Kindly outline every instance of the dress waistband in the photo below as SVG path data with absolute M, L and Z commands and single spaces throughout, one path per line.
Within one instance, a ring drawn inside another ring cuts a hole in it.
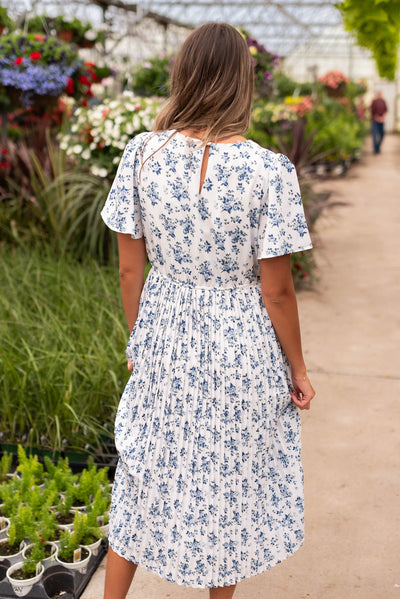
M 236 284 L 215 286 L 198 285 L 189 281 L 183 281 L 179 280 L 168 274 L 163 273 L 156 268 L 152 267 L 149 273 L 148 278 L 152 278 L 157 277 L 175 285 L 189 288 L 195 290 L 204 291 L 202 290 L 211 291 L 221 291 L 230 290 L 228 291 L 237 290 L 251 288 L 260 288 L 260 280 L 258 279 L 254 280 L 254 282 L 237 283 Z

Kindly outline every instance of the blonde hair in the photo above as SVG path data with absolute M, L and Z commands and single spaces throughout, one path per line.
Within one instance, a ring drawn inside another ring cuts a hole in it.
M 170 129 L 180 130 L 189 129 L 202 132 L 203 143 L 220 140 L 231 136 L 244 134 L 249 127 L 254 83 L 254 73 L 252 59 L 246 41 L 235 28 L 225 23 L 206 23 L 192 32 L 184 42 L 174 62 L 171 75 L 170 98 L 160 112 L 155 122 L 154 131 L 162 131 Z

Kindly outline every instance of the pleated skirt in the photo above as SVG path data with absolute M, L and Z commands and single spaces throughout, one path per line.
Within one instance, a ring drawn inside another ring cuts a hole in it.
M 119 458 L 112 495 L 109 541 L 113 551 L 174 583 L 200 588 L 230 585 L 267 569 L 291 555 L 303 542 L 303 476 L 301 462 L 300 422 L 297 408 L 291 403 L 289 368 L 263 303 L 259 284 L 237 286 L 233 288 L 202 288 L 179 282 L 153 269 L 145 283 L 138 318 L 128 343 L 127 354 L 135 367 L 122 396 L 115 423 L 115 437 Z

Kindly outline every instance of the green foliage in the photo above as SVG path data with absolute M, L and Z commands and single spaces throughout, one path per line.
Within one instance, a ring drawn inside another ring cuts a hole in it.
M 3 197 L 0 206 L 0 231 L 3 240 L 22 246 L 50 247 L 58 255 L 69 253 L 79 260 L 91 256 L 105 261 L 116 255 L 116 237 L 104 225 L 100 217 L 100 211 L 109 190 L 110 184 L 87 172 L 82 172 L 78 165 L 71 165 L 67 168 L 65 154 L 50 138 L 47 132 L 45 144 L 38 152 L 31 150 L 25 142 L 21 141 L 16 144 L 9 142 L 7 156 L 11 166 L 10 174 L 0 187 Z
M 104 493 L 104 490 L 98 489 L 95 495 L 94 500 L 88 509 L 87 513 L 88 525 L 94 527 L 98 526 L 98 518 L 102 517 L 105 519 L 110 506 L 110 498 L 108 494 Z
M 103 537 L 102 531 L 96 526 L 89 526 L 87 515 L 81 512 L 76 512 L 74 519 L 73 528 L 73 532 L 65 531 L 60 535 L 60 545 L 58 555 L 62 561 L 72 562 L 74 551 L 79 548 L 80 545 L 90 544 L 93 542 L 93 538 L 99 539 Z
M 104 477 L 107 477 L 107 469 L 97 471 L 96 467 L 95 468 L 84 469 L 81 473 L 77 485 L 73 487 L 73 492 L 75 500 L 79 501 L 82 505 L 87 506 L 93 501 L 98 490 L 101 490 Z
M 0 503 L 3 503 L 3 511 L 7 518 L 11 518 L 16 512 L 21 501 L 21 495 L 19 487 L 19 481 L 17 481 L 16 477 L 14 477 L 7 482 L 0 484 Z
M 400 9 L 398 0 L 345 0 L 336 5 L 341 12 L 346 29 L 354 33 L 359 44 L 371 51 L 376 62 L 380 76 L 391 80 L 395 80 L 398 58 L 398 51 L 400 39 Z
M 170 70 L 172 57 L 169 55 L 150 58 L 149 60 L 139 64 L 136 68 L 132 76 L 132 80 L 131 84 L 134 91 L 141 95 L 163 97 L 168 96 L 169 92 L 169 86 Z
M 0 481 L 5 480 L 8 473 L 10 473 L 11 469 L 12 461 L 12 454 L 10 454 L 6 452 L 5 451 L 0 461 Z
M 16 470 L 21 474 L 21 488 L 23 493 L 27 491 L 37 484 L 41 484 L 43 481 L 43 473 L 44 471 L 43 464 L 39 462 L 37 455 L 31 455 L 27 456 L 23 447 L 19 444 L 18 449 L 18 459 L 19 463 Z
M 39 511 L 37 517 L 37 533 L 40 538 L 45 542 L 54 540 L 55 536 L 56 526 L 56 515 L 54 511 L 51 511 L 49 506 L 46 503 Z M 59 502 L 59 497 L 57 502 Z
M 5 440 L 17 442 L 26 434 L 26 443 L 60 450 L 67 446 L 82 449 L 86 447 L 94 450 L 102 446 L 103 440 L 112 438 L 112 424 L 120 396 L 120 390 L 128 376 L 123 352 L 128 336 L 120 298 L 117 273 L 114 268 L 102 267 L 91 261 L 80 263 L 66 257 L 55 260 L 51 251 L 11 251 L 6 246 L 1 251 L 0 287 L 5 291 L 0 297 L 0 412 L 2 416 L 2 429 L 6 434 Z
M 22 567 L 22 571 L 27 578 L 35 577 L 37 564 L 41 562 L 45 558 L 45 554 L 44 541 L 39 537 L 35 534 L 35 542 L 34 540 L 33 545 L 29 550 L 28 555 L 24 558 Z
M 309 82 L 300 83 L 294 80 L 281 71 L 278 71 L 274 76 L 274 84 L 276 93 L 278 97 L 283 99 L 288 96 L 295 96 L 293 95 L 304 96 L 311 95 L 313 91 L 313 83 Z
M 33 538 L 35 528 L 34 527 L 34 514 L 31 506 L 20 503 L 14 516 L 12 517 L 10 527 L 8 533 L 8 539 L 10 546 L 19 547 L 20 543 L 26 538 Z
M 45 466 L 50 478 L 54 484 L 57 492 L 64 492 L 71 489 L 77 480 L 78 476 L 73 474 L 69 466 L 69 462 L 67 457 L 59 459 L 56 465 L 51 460 L 48 456 L 45 456 L 44 459 Z
M 8 16 L 8 12 L 6 8 L 1 6 L 0 7 L 0 26 L 9 29 L 13 29 L 15 25 L 11 18 Z
M 315 105 L 315 108 L 306 115 L 306 130 L 308 134 L 314 133 L 314 142 L 320 152 L 324 153 L 328 161 L 335 162 L 348 159 L 352 157 L 356 151 L 362 147 L 364 139 L 366 133 L 365 124 L 357 118 L 351 105 L 344 98 L 342 102 L 332 99 L 327 98 Z

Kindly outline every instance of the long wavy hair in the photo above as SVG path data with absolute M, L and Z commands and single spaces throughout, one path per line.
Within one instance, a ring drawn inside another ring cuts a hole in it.
M 184 42 L 174 62 L 171 75 L 170 96 L 166 104 L 161 110 L 155 122 L 154 131 L 190 129 L 195 132 L 200 132 L 203 143 L 215 141 L 235 135 L 243 135 L 249 127 L 254 84 L 254 71 L 251 57 L 246 41 L 234 27 L 225 23 L 206 23 L 192 32 Z

